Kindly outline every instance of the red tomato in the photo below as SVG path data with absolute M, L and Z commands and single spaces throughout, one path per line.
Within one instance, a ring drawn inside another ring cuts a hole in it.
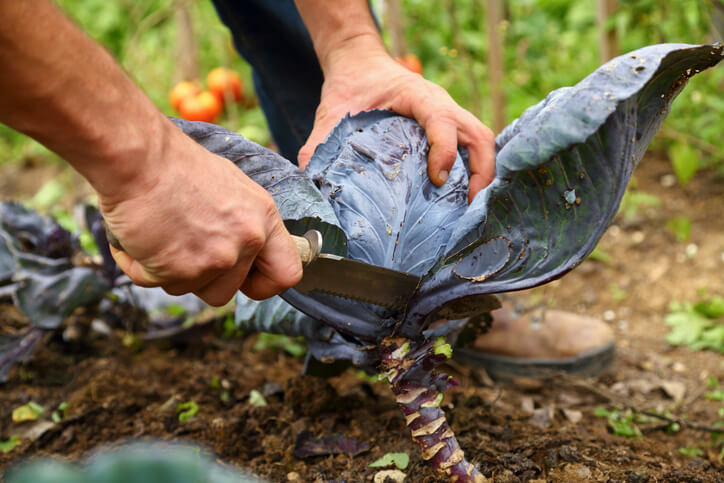
M 228 99 L 232 99 L 236 102 L 240 102 L 243 98 L 243 84 L 239 75 L 233 71 L 222 67 L 218 67 L 209 72 L 206 79 L 208 89 L 221 101 L 224 102 Z
M 422 75 L 423 71 L 423 67 L 421 62 L 415 54 L 409 53 L 402 57 L 396 57 L 397 61 L 409 70 Z
M 198 95 L 202 91 L 198 83 L 199 82 L 184 81 L 177 84 L 169 93 L 169 100 L 172 107 L 178 112 L 181 104 L 184 99 Z
M 197 95 L 185 98 L 180 104 L 179 111 L 182 118 L 189 121 L 193 121 L 212 122 L 216 120 L 224 109 L 222 104 L 215 95 L 208 91 L 203 91 Z

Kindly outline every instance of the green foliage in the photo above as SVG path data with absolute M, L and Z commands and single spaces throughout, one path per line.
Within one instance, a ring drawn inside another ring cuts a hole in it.
M 265 407 L 269 405 L 263 395 L 258 391 L 259 390 L 254 389 L 250 391 L 249 398 L 249 403 L 256 407 Z
M 12 413 L 12 421 L 15 423 L 21 423 L 27 421 L 33 421 L 38 419 L 45 411 L 44 407 L 33 401 L 31 401 L 21 406 L 14 409 Z
M 623 214 L 624 220 L 629 221 L 633 221 L 639 218 L 643 210 L 649 208 L 656 208 L 660 206 L 661 202 L 660 198 L 655 195 L 643 192 L 633 187 L 629 187 L 624 195 L 619 209 L 619 213 Z
M 666 223 L 666 227 L 669 232 L 675 237 L 677 241 L 681 242 L 685 242 L 689 240 L 691 236 L 691 222 L 689 218 L 685 216 L 678 216 L 672 218 Z
M 709 318 L 718 318 L 724 316 L 724 298 L 719 296 L 715 296 L 709 299 L 705 300 L 698 303 L 694 306 L 694 310 L 699 313 Z
M 624 410 L 618 409 L 609 409 L 601 407 L 595 409 L 594 413 L 595 417 L 606 418 L 609 426 L 615 435 L 630 438 L 639 438 L 643 436 L 637 423 L 643 422 L 647 419 L 628 409 Z
M 702 449 L 695 446 L 691 446 L 687 447 L 679 447 L 679 453 L 690 458 L 696 458 L 700 457 L 705 453 Z
M 682 142 L 675 142 L 669 147 L 668 152 L 674 171 L 681 185 L 687 184 L 693 177 L 699 169 L 699 160 L 700 154 L 696 149 L 689 145 Z
M 435 355 L 442 354 L 448 359 L 452 359 L 452 349 L 451 345 L 447 343 L 445 337 L 437 337 L 434 342 L 433 350 Z
M 283 335 L 267 333 L 259 333 L 258 338 L 253 348 L 256 351 L 267 349 L 279 350 L 283 350 L 294 357 L 302 357 L 306 352 L 306 346 L 303 338 L 299 337 L 295 338 Z
M 594 0 L 511 0 L 505 3 L 505 19 L 501 27 L 504 40 L 504 83 L 507 121 L 512 120 L 555 88 L 574 84 L 599 65 L 596 13 Z M 421 59 L 426 77 L 446 88 L 456 100 L 488 124 L 491 120 L 487 57 L 489 53 L 484 4 L 476 0 L 433 2 L 422 0 L 403 0 L 403 26 L 408 49 Z M 57 4 L 95 39 L 108 49 L 162 111 L 173 115 L 166 94 L 178 79 L 177 24 L 173 0 L 153 0 L 146 2 L 108 2 L 101 0 L 58 0 Z M 724 81 L 724 69 L 715 69 L 693 79 L 665 123 L 659 146 L 669 152 L 680 180 L 688 179 L 699 168 L 724 165 L 724 150 L 721 146 L 720 133 L 724 131 L 724 98 L 720 95 Z M 650 44 L 664 42 L 704 43 L 711 41 L 712 1 L 687 0 L 671 3 L 648 0 L 619 1 L 619 10 L 608 22 L 618 36 L 621 53 Z M 211 2 L 191 2 L 190 7 L 196 40 L 201 76 L 218 65 L 228 66 L 241 73 L 247 93 L 252 90 L 251 69 L 233 50 L 228 31 L 219 20 Z M 261 109 L 242 107 L 237 113 L 222 120 L 224 126 L 263 144 L 269 142 L 269 135 Z M 40 154 L 47 156 L 47 150 L 0 124 L 0 162 Z M 381 13 L 381 2 L 375 0 L 372 5 Z M 690 138 L 701 142 L 689 143 Z
M 240 337 L 244 334 L 236 325 L 233 312 L 225 316 L 222 324 L 223 332 L 223 336 L 228 339 L 229 338 Z
M 193 401 L 189 401 L 177 404 L 176 410 L 178 417 L 179 422 L 184 423 L 191 419 L 198 414 L 200 409 L 197 403 Z
M 408 467 L 409 463 L 409 454 L 402 452 L 398 453 L 387 453 L 380 458 L 369 464 L 368 466 L 373 468 L 380 467 L 386 467 L 394 465 L 400 470 L 404 470 Z
M 593 0 L 511 0 L 505 3 L 505 19 L 501 28 L 504 39 L 504 86 L 506 101 L 506 118 L 512 120 L 550 91 L 559 87 L 574 84 L 599 65 L 598 29 L 596 23 L 596 6 Z M 481 119 L 488 124 L 491 120 L 487 63 L 488 47 L 484 9 L 481 1 L 429 2 L 422 0 L 404 0 L 403 5 L 408 49 L 420 57 L 426 77 L 447 88 L 453 97 L 466 108 L 472 109 L 476 94 L 482 101 Z M 691 86 L 672 107 L 672 113 L 665 122 L 660 147 L 667 149 L 675 162 L 680 179 L 690 178 L 697 169 L 712 165 L 721 167 L 724 163 L 724 151 L 721 147 L 720 133 L 724 130 L 724 98 L 720 95 L 724 81 L 724 69 L 716 69 L 691 81 Z M 621 54 L 648 44 L 669 42 L 702 43 L 711 41 L 709 24 L 712 13 L 712 1 L 690 0 L 672 3 L 650 0 L 626 0 L 619 3 L 619 8 L 608 24 L 617 34 Z M 691 139 L 704 142 L 691 143 Z
M 58 406 L 51 414 L 51 418 L 53 422 L 57 424 L 67 417 L 67 407 L 68 405 L 66 401 L 62 401 Z
M 664 320 L 672 329 L 666 338 L 667 342 L 673 345 L 687 345 L 693 350 L 711 349 L 724 353 L 724 301 L 721 297 L 716 296 L 693 305 L 689 303 L 680 303 L 676 301 L 671 303 L 669 313 Z
M 6 453 L 11 451 L 22 442 L 17 434 L 13 434 L 8 439 L 4 441 L 0 440 L 0 452 Z
M 614 301 L 619 302 L 627 298 L 627 292 L 621 289 L 618 284 L 614 283 L 610 283 L 609 287 L 612 297 Z
M 613 264 L 613 257 L 607 252 L 599 247 L 597 247 L 589 254 L 589 258 L 592 260 L 598 261 L 607 265 Z

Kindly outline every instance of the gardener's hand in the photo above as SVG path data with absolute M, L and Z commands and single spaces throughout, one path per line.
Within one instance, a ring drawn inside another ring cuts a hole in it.
M 456 158 L 458 145 L 466 147 L 469 153 L 471 176 L 469 183 L 469 199 L 472 200 L 479 190 L 488 185 L 494 177 L 494 137 L 492 132 L 470 113 L 459 106 L 444 89 L 409 71 L 388 55 L 370 16 L 368 2 L 360 0 L 331 1 L 307 0 L 295 1 L 310 32 L 325 78 L 313 130 L 298 156 L 300 167 L 305 167 L 319 143 L 323 142 L 336 124 L 348 113 L 354 114 L 369 109 L 390 109 L 402 115 L 416 119 L 425 130 L 430 144 L 428 159 L 428 174 L 433 183 L 440 186 L 445 182 Z
M 110 228 L 127 251 L 112 251 L 121 269 L 141 286 L 161 286 L 172 294 L 194 293 L 214 306 L 228 302 L 239 288 L 251 298 L 267 298 L 295 284 L 303 274 L 297 249 L 284 227 L 270 195 L 227 160 L 209 153 L 172 124 L 123 72 L 108 53 L 80 31 L 48 0 L 31 0 L 20 2 L 0 2 L 0 67 L 0 121 L 31 136 L 64 158 L 89 181 L 99 194 L 100 206 Z
M 166 145 L 169 152 L 162 154 L 163 162 L 149 163 L 138 179 L 110 195 L 101 194 L 100 205 L 108 226 L 118 238 L 126 251 L 111 250 L 120 268 L 139 286 L 161 286 L 169 293 L 175 295 L 192 292 L 211 305 L 224 305 L 241 289 L 250 298 L 259 299 L 270 297 L 296 284 L 302 276 L 300 257 L 270 195 L 229 161 L 208 152 L 169 123 L 169 129 L 178 131 Z

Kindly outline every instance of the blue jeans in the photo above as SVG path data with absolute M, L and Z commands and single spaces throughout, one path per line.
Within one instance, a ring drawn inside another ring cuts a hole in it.
M 265 115 L 273 138 L 283 156 L 296 164 L 298 151 L 311 133 L 316 109 L 320 101 L 320 94 L 323 81 L 323 75 L 308 32 L 292 0 L 213 0 L 217 13 L 232 33 L 235 46 L 243 58 L 252 66 L 255 91 Z

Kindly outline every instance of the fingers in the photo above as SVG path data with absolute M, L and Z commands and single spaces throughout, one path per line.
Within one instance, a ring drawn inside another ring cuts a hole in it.
M 440 186 L 446 182 L 453 165 L 457 156 L 457 151 L 458 137 L 457 133 L 458 129 L 456 122 L 451 118 L 444 116 L 432 118 L 424 127 L 431 147 L 428 156 L 428 175 L 433 183 Z
M 162 281 L 158 278 L 146 271 L 146 270 L 143 266 L 124 251 L 119 250 L 112 246 L 110 246 L 111 254 L 119 268 L 137 285 L 144 287 L 156 287 L 161 285 Z
M 411 115 L 424 127 L 430 146 L 428 157 L 428 175 L 434 184 L 441 186 L 447 179 L 457 156 L 458 145 L 465 146 L 469 154 L 469 166 L 471 174 L 469 182 L 469 201 L 473 199 L 478 192 L 492 181 L 494 176 L 494 137 L 492 131 L 470 113 L 457 105 L 453 99 L 442 89 L 435 87 L 430 90 L 428 95 L 420 99 L 408 94 L 412 97 L 405 97 L 405 103 L 411 107 Z
M 166 283 L 160 278 L 153 275 L 137 261 L 124 251 L 111 247 L 111 252 L 118 265 L 136 285 L 147 287 L 161 287 L 171 295 L 180 295 L 192 292 L 211 306 L 222 306 L 229 302 L 240 289 L 251 298 L 259 300 L 276 295 L 293 286 L 302 278 L 302 266 L 300 256 L 294 243 L 279 219 L 261 250 L 250 252 L 248 245 L 240 255 L 234 266 L 227 269 L 214 269 L 195 276 L 191 279 Z
M 262 249 L 255 260 L 255 268 L 244 281 L 241 286 L 241 291 L 251 298 L 258 300 L 267 298 L 277 294 L 297 284 L 301 278 L 303 273 L 301 258 L 294 242 L 280 221 L 275 231 L 270 237 L 267 243 Z
M 451 115 L 436 116 L 424 125 L 430 146 L 430 151 L 428 155 L 428 174 L 432 182 L 440 187 L 447 179 L 457 156 L 458 144 L 467 147 L 469 155 L 469 166 L 471 174 L 469 181 L 469 200 L 472 201 L 476 194 L 493 180 L 494 174 L 494 137 L 492 131 L 466 111 L 461 110 L 455 118 Z
M 463 125 L 458 134 L 458 139 L 461 145 L 465 146 L 468 150 L 469 158 L 469 166 L 471 174 L 469 181 L 469 199 L 471 202 L 480 190 L 490 184 L 494 178 L 495 170 L 495 155 L 494 153 L 495 141 L 493 132 L 486 126 L 469 113 L 465 112 L 466 116 L 463 119 Z
M 236 294 L 250 270 L 250 265 L 247 260 L 241 260 L 234 268 L 218 277 L 210 283 L 200 289 L 194 290 L 193 293 L 210 305 L 215 306 L 222 306 L 229 302 Z

